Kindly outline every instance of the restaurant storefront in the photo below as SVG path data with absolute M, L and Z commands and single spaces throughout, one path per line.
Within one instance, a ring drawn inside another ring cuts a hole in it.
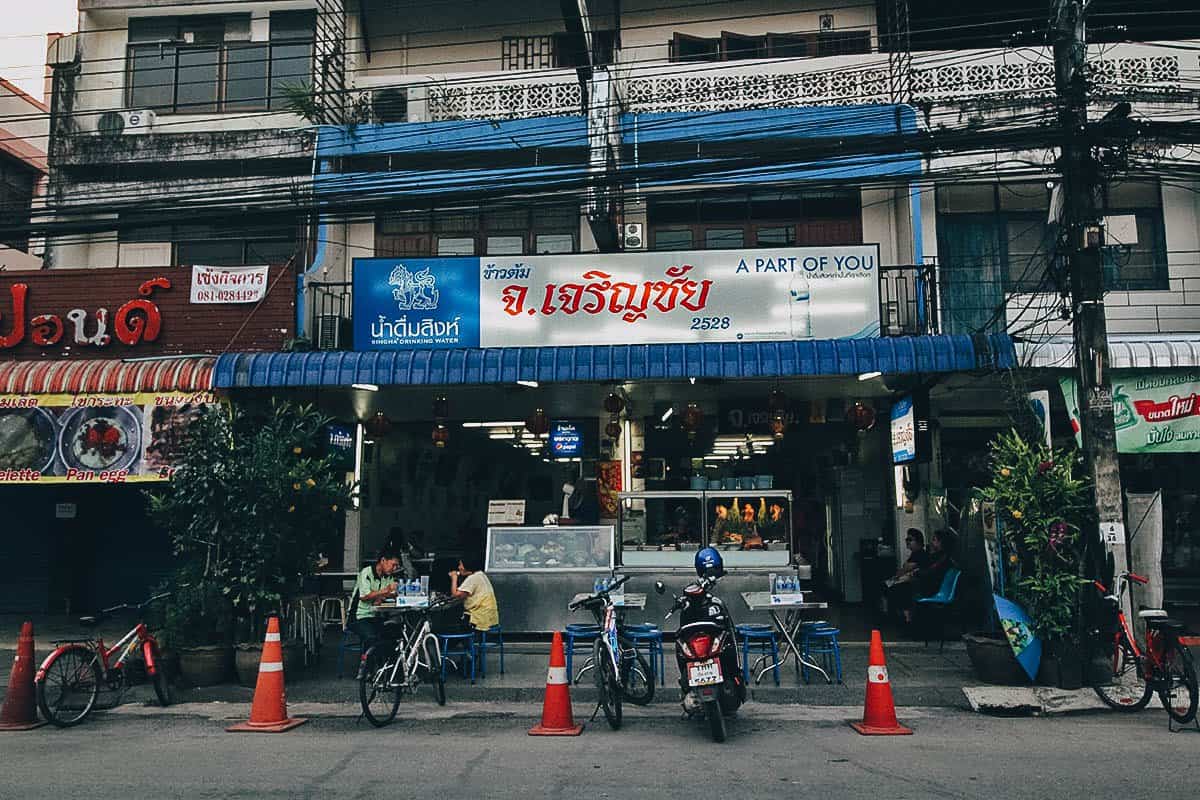
M 879 337 L 879 256 L 874 244 L 841 247 L 480 258 L 357 259 L 354 265 L 353 352 L 222 355 L 214 383 L 235 398 L 282 394 L 311 400 L 356 432 L 355 474 L 361 482 L 359 505 L 348 517 L 343 564 L 359 564 L 387 542 L 411 547 L 431 572 L 433 589 L 462 552 L 483 553 L 505 611 L 505 630 L 547 631 L 567 622 L 567 600 L 616 566 L 632 574 L 643 592 L 659 577 L 673 585 L 687 579 L 696 550 L 709 543 L 724 550 L 731 575 L 725 593 L 763 588 L 769 574 L 798 567 L 806 585 L 853 603 L 862 599 L 858 557 L 862 541 L 895 540 L 894 473 L 888 422 L 894 376 L 952 373 L 1012 364 L 1007 337 Z
M 171 568 L 170 544 L 148 519 L 143 490 L 169 479 L 192 418 L 205 406 L 219 401 L 211 387 L 216 355 L 232 346 L 244 350 L 278 350 L 294 326 L 294 276 L 288 267 L 225 269 L 197 267 L 192 269 L 59 270 L 12 274 L 0 279 L 0 504 L 5 510 L 4 535 L 0 537 L 0 612 L 72 613 L 138 598 Z

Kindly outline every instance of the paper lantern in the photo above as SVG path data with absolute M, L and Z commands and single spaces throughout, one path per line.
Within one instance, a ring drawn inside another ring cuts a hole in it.
M 525 421 L 525 426 L 528 431 L 536 436 L 540 436 L 547 433 L 549 429 L 549 420 L 543 408 L 537 408 L 531 416 Z
M 605 433 L 608 438 L 615 440 L 619 439 L 621 432 L 621 426 L 618 421 L 612 419 L 605 427 Z
M 876 419 L 876 414 L 874 409 L 870 406 L 866 405 L 861 401 L 855 401 L 853 405 L 849 407 L 845 415 L 845 420 L 854 427 L 857 431 L 866 431 L 871 429 L 875 425 Z
M 385 436 L 389 433 L 392 427 L 391 420 L 385 415 L 383 411 L 377 411 L 374 415 L 364 422 L 364 428 L 370 435 L 377 438 Z
M 694 439 L 697 431 L 703 422 L 704 418 L 704 413 L 696 403 L 689 403 L 682 416 L 682 426 L 687 433 L 690 439 Z
M 624 408 L 625 404 L 624 400 L 619 394 L 612 392 L 607 395 L 604 401 L 603 406 L 605 411 L 610 414 L 619 414 Z
M 448 442 L 449 436 L 449 430 L 444 424 L 438 423 L 434 425 L 431 435 L 432 443 L 438 448 L 444 448 Z

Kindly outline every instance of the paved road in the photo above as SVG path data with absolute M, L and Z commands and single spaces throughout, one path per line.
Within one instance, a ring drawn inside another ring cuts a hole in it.
M 721 747 L 708 741 L 699 725 L 686 724 L 665 710 L 634 711 L 618 733 L 594 723 L 577 739 L 527 738 L 531 707 L 478 704 L 439 711 L 430 706 L 408 707 L 406 720 L 379 732 L 349 717 L 323 717 L 284 735 L 239 735 L 223 733 L 221 720 L 191 715 L 197 711 L 219 717 L 238 713 L 239 708 L 219 705 L 191 708 L 188 714 L 160 715 L 135 707 L 98 714 L 82 728 L 0 735 L 3 769 L 0 797 L 55 798 L 83 793 L 95 798 L 162 797 L 217 798 L 432 798 L 473 796 L 491 798 L 615 798 L 829 797 L 897 800 L 928 797 L 1057 798 L 1111 797 L 1133 789 L 1137 796 L 1180 796 L 1196 787 L 1186 768 L 1200 751 L 1200 733 L 1169 733 L 1160 710 L 1124 717 L 1108 714 L 1029 719 L 992 718 L 944 709 L 901 709 L 917 733 L 910 737 L 862 739 L 845 725 L 846 709 L 749 705 L 731 729 L 731 742 Z

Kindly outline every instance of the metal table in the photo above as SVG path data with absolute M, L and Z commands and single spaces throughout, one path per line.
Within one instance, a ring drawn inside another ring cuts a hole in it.
M 796 642 L 803 620 L 801 612 L 809 610 L 820 610 L 828 608 L 828 603 L 821 601 L 812 601 L 772 603 L 770 592 L 743 592 L 741 595 L 748 608 L 752 611 L 767 610 L 776 628 L 784 639 L 785 643 L 776 662 L 765 664 L 760 670 L 758 666 L 771 657 L 767 655 L 760 656 L 751 668 L 751 672 L 758 670 L 755 680 L 756 684 L 760 682 L 763 675 L 776 667 L 783 667 L 791 656 L 795 658 L 797 671 L 801 664 L 820 673 L 830 685 L 833 681 L 823 668 L 805 658 L 800 647 Z M 777 612 L 782 609 L 787 611 L 785 618 L 781 620 Z

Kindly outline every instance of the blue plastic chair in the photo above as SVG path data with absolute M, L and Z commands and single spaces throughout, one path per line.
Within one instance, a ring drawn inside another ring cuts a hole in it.
M 780 687 L 779 655 L 777 633 L 771 625 L 761 624 L 741 624 L 736 626 L 736 631 L 742 642 L 742 659 L 743 677 L 746 685 L 750 686 L 751 678 L 750 656 L 752 648 L 756 650 L 759 655 L 772 657 L 773 663 L 772 669 L 775 685 Z
M 360 658 L 363 651 L 363 643 L 359 636 L 348 626 L 343 627 L 342 636 L 338 646 L 337 661 L 337 678 L 340 679 L 344 677 L 344 655 L 349 651 L 358 654 Z
M 940 616 L 942 624 L 938 626 L 939 652 L 944 649 L 946 621 L 955 601 L 960 578 L 962 573 L 957 567 L 948 568 L 938 592 L 932 596 L 916 598 L 916 603 L 924 618 L 923 628 L 925 639 L 925 645 L 928 646 L 934 616 Z
M 819 624 L 802 630 L 801 650 L 807 661 L 815 661 L 819 656 L 821 664 L 832 683 L 835 678 L 840 685 L 843 681 L 839 639 L 840 629 L 823 624 Z M 802 665 L 802 677 L 806 684 L 810 682 L 810 668 L 806 665 Z
M 590 646 L 600 634 L 600 626 L 593 624 L 574 623 L 567 625 L 564 631 L 564 644 L 566 660 L 566 667 L 568 678 L 572 683 L 577 683 L 580 676 L 575 675 L 573 671 L 573 656 L 577 647 L 585 645 Z M 584 668 L 580 670 L 580 675 L 589 667 L 585 664 Z
M 475 631 L 467 633 L 437 634 L 442 655 L 441 672 L 444 681 L 446 673 L 446 667 L 448 662 L 456 666 L 460 673 L 468 676 L 471 684 L 475 683 L 476 665 Z M 454 663 L 456 657 L 460 660 Z
M 665 660 L 662 631 L 655 625 L 648 623 L 640 623 L 626 626 L 622 626 L 621 632 L 634 646 L 635 650 L 641 650 L 644 645 L 648 654 L 648 658 L 652 673 L 656 673 L 661 685 L 665 685 Z
M 498 650 L 499 654 L 500 674 L 505 675 L 504 641 L 501 625 L 497 624 L 486 630 L 476 630 L 477 635 L 476 648 L 479 656 L 480 676 L 486 679 L 487 661 L 488 650 Z

